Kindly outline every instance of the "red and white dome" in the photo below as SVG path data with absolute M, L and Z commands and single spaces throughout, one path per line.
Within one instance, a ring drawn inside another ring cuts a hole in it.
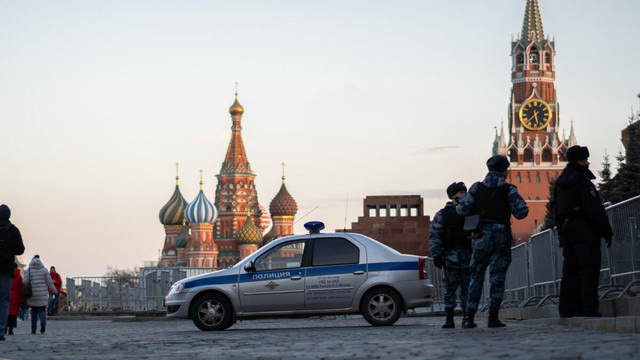
M 262 213 L 261 217 L 260 218 L 260 229 L 264 232 L 262 233 L 266 233 L 271 226 L 272 224 L 270 215 L 267 209 L 261 204 L 259 204 L 259 208 Z

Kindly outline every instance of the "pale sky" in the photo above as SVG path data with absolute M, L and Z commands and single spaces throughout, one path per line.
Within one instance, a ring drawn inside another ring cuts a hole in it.
M 176 161 L 180 163 L 181 190 L 187 202 L 196 198 L 200 169 L 204 170 L 205 194 L 213 202 L 218 175 L 232 131 L 228 108 L 234 101 L 235 82 L 239 82 L 239 100 L 245 109 L 242 132 L 247 155 L 256 175 L 259 202 L 267 208 L 281 185 L 281 162 L 286 162 L 286 185 L 299 207 L 295 232 L 303 233 L 302 223 L 319 219 L 330 231 L 358 221 L 366 195 L 422 194 L 426 215 L 432 216 L 446 201 L 445 187 L 453 181 L 472 183 L 484 177 L 497 125 L 506 119 L 511 86 L 510 40 L 521 31 L 526 0 L 296 1 L 0 1 L 0 152 L 0 202 L 12 207 L 12 221 L 20 228 L 26 246 L 25 261 L 39 253 L 46 267 L 54 265 L 63 276 L 100 276 L 111 266 L 127 269 L 158 258 L 165 236 L 157 214 L 173 193 Z M 556 42 L 556 86 L 560 108 L 560 125 L 568 131 L 573 118 L 579 144 L 589 146 L 593 170 L 599 170 L 605 150 L 614 157 L 620 147 L 620 133 L 632 109 L 637 112 L 640 89 L 640 0 L 595 1 L 539 0 L 544 29 Z

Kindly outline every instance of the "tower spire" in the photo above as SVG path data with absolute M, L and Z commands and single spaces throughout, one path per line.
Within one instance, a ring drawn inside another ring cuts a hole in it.
M 179 185 L 179 179 L 178 170 L 179 164 L 180 163 L 176 162 L 176 185 Z
M 281 164 L 282 168 L 282 182 L 284 185 L 285 181 L 284 169 L 286 165 L 283 161 Z
M 527 44 L 533 41 L 538 42 L 544 41 L 544 34 L 542 22 L 539 8 L 537 0 L 527 0 L 523 22 L 522 30 L 521 34 L 522 40 L 525 44 Z
M 199 170 L 200 174 L 200 190 L 203 190 L 203 170 L 201 169 Z

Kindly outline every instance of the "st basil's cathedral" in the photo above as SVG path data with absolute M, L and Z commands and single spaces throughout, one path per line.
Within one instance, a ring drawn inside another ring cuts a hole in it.
M 293 234 L 293 225 L 297 209 L 296 201 L 287 190 L 283 171 L 281 188 L 270 203 L 269 212 L 258 201 L 258 195 L 254 180 L 256 175 L 251 168 L 243 144 L 241 132 L 241 122 L 244 109 L 238 101 L 236 92 L 235 101 L 229 110 L 232 121 L 232 133 L 226 155 L 218 175 L 214 204 L 205 195 L 201 173 L 200 191 L 194 200 L 188 203 L 181 194 L 179 186 L 179 178 L 176 173 L 176 186 L 172 196 L 159 212 L 159 218 L 165 229 L 165 239 L 159 263 L 160 267 L 226 267 L 231 266 L 252 253 L 267 242 L 279 237 Z M 264 234 L 272 223 L 271 229 Z

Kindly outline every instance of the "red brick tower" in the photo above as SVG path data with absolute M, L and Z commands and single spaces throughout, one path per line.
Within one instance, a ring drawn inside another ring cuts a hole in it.
M 560 129 L 559 106 L 554 85 L 555 79 L 555 42 L 544 35 L 540 12 L 537 0 L 527 0 L 522 30 L 517 39 L 512 42 L 512 83 L 511 100 L 509 105 L 507 134 L 502 123 L 500 134 L 496 134 L 493 153 L 507 156 L 511 162 L 511 166 L 507 181 L 517 186 L 520 193 L 526 201 L 530 211 L 528 217 L 523 220 L 512 220 L 512 230 L 517 243 L 528 240 L 532 233 L 544 220 L 549 194 L 549 185 L 560 173 L 566 165 L 565 150 L 576 142 L 572 123 L 570 139 L 566 140 L 560 138 Z
M 229 110 L 232 120 L 232 133 L 225 159 L 217 176 L 218 182 L 216 189 L 215 204 L 219 212 L 218 220 L 216 224 L 216 241 L 219 251 L 219 263 L 229 267 L 239 260 L 238 245 L 235 239 L 236 232 L 241 228 L 247 216 L 249 210 L 255 226 L 260 226 L 260 220 L 261 212 L 259 208 L 257 192 L 254 181 L 256 176 L 253 172 L 245 152 L 241 134 L 242 127 L 241 122 L 244 108 L 239 104 L 236 91 L 235 101 Z

